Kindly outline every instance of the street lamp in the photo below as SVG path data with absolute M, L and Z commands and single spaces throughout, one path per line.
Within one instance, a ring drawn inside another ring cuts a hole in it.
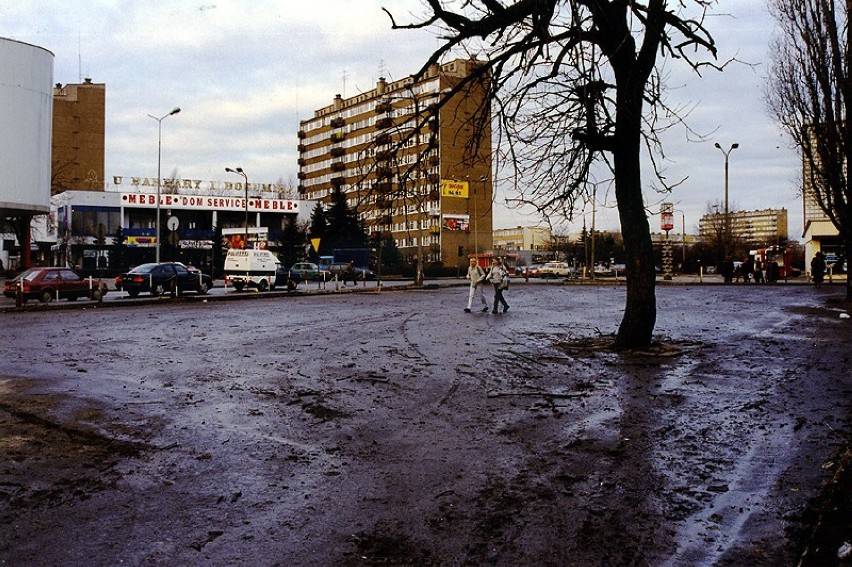
M 739 147 L 739 143 L 733 143 L 727 151 L 724 150 L 718 142 L 714 146 L 721 151 L 725 158 L 724 181 L 724 208 L 725 216 L 724 221 L 725 245 L 725 257 L 727 258 L 729 252 L 728 249 L 731 235 L 730 231 L 729 200 L 729 156 L 731 152 Z
M 179 113 L 182 110 L 178 106 L 167 114 L 159 118 L 150 114 L 147 115 L 158 122 L 158 161 L 156 213 L 156 243 L 155 262 L 160 263 L 160 242 L 161 238 L 160 229 L 160 205 L 161 183 L 161 143 L 162 121 L 169 116 Z
M 248 248 L 248 228 L 249 224 L 248 217 L 248 179 L 246 174 L 241 167 L 232 168 L 226 167 L 225 172 L 240 174 L 244 179 L 245 197 L 245 222 L 244 243 L 243 247 L 244 249 Z
M 681 272 L 683 272 L 685 265 L 686 256 L 685 235 L 685 214 L 683 210 L 673 209 L 674 212 L 679 212 L 682 216 L 682 261 Z

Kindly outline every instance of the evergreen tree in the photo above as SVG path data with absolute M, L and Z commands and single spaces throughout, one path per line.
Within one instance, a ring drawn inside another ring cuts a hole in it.
M 127 251 L 126 238 L 123 233 L 123 229 L 119 227 L 114 234 L 113 239 L 113 244 L 110 249 L 109 254 L 109 267 L 112 272 L 116 273 L 120 273 L 125 271 L 129 268 L 127 256 Z
M 311 250 L 312 257 L 324 254 L 326 250 L 330 250 L 326 241 L 326 237 L 328 230 L 328 223 L 325 211 L 322 206 L 321 203 L 317 202 L 311 214 L 309 233 L 309 238 L 312 239 L 320 238 L 320 246 L 318 251 Z
M 302 259 L 304 255 L 304 247 L 306 240 L 306 227 L 299 225 L 296 215 L 289 215 L 282 232 L 280 246 L 281 251 L 280 258 L 283 266 L 288 268 Z
M 357 215 L 356 211 L 348 206 L 345 193 L 336 187 L 331 197 L 331 205 L 326 213 L 327 223 L 326 239 L 328 247 L 322 246 L 323 249 L 330 250 L 337 248 L 358 248 L 367 246 L 367 235 Z

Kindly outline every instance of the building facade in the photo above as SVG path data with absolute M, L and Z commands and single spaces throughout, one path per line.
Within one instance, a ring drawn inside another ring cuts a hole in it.
M 88 78 L 81 84 L 54 85 L 53 94 L 53 120 L 51 194 L 55 194 L 69 190 L 89 190 L 104 191 L 106 88 L 105 84 L 95 84 Z
M 157 205 L 157 194 L 141 184 L 142 178 L 130 178 L 137 180 L 135 184 L 130 181 L 119 190 L 99 191 L 67 191 L 51 197 L 51 219 L 55 231 L 52 263 L 77 267 L 86 272 L 102 269 L 114 271 L 120 267 L 110 265 L 110 254 L 120 228 L 126 250 L 124 260 L 128 266 L 155 261 L 157 241 L 156 218 L 158 209 L 163 219 L 160 242 L 161 259 L 185 261 L 209 271 L 213 261 L 214 240 L 217 228 L 223 231 L 223 246 L 242 248 L 248 236 L 248 246 L 275 249 L 289 217 L 300 214 L 301 206 L 300 200 L 283 198 L 276 192 L 234 191 L 234 184 L 211 181 L 205 184 L 207 189 L 193 190 L 183 189 L 161 194 L 159 209 Z M 203 185 L 200 181 L 192 185 Z
M 807 160 L 803 160 L 804 173 L 803 178 L 803 237 L 805 253 L 805 271 L 810 273 L 810 264 L 816 253 L 821 251 L 826 257 L 829 264 L 844 256 L 844 245 L 837 229 L 820 206 L 815 195 Z
M 741 242 L 750 246 L 759 247 L 768 247 L 786 242 L 788 233 L 788 215 L 787 210 L 782 208 L 750 211 L 731 211 L 729 215 L 731 240 L 735 242 Z M 703 215 L 699 221 L 699 237 L 705 241 L 711 241 L 717 238 L 724 226 L 724 213 L 712 213 Z
M 482 82 L 473 82 L 442 103 L 442 95 L 455 87 L 477 67 L 477 61 L 457 60 L 446 64 L 432 66 L 418 81 L 410 78 L 392 82 L 380 79 L 372 90 L 350 98 L 336 97 L 331 105 L 315 111 L 313 118 L 300 122 L 299 139 L 299 191 L 307 199 L 327 204 L 335 191 L 344 192 L 350 207 L 356 210 L 367 231 L 391 236 L 402 253 L 409 261 L 421 256 L 425 262 L 441 262 L 446 265 L 467 264 L 467 255 L 492 249 L 492 193 L 490 111 Z M 470 118 L 484 111 L 484 130 L 479 130 Z
M 549 250 L 553 239 L 551 229 L 544 227 L 520 227 L 501 229 L 495 229 L 493 232 L 493 247 L 495 253 L 504 252 L 528 251 L 535 252 L 541 252 Z
M 49 211 L 50 196 L 52 95 L 54 54 L 46 49 L 9 39 L 0 38 L 0 100 L 0 171 L 0 272 L 30 266 L 34 246 L 38 246 L 31 227 L 34 218 L 44 217 Z

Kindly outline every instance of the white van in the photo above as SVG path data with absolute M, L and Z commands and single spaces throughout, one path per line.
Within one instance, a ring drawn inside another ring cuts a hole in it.
M 230 249 L 227 254 L 224 265 L 224 270 L 227 283 L 231 284 L 238 291 L 253 287 L 260 291 L 265 291 L 275 289 L 276 273 L 280 264 L 278 259 L 270 250 L 244 249 Z

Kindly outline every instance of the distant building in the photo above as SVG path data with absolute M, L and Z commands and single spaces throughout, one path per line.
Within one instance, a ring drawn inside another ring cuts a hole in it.
M 514 228 L 498 229 L 493 230 L 493 248 L 495 252 L 524 251 L 544 251 L 549 249 L 552 239 L 552 233 L 550 229 L 545 227 L 519 227 Z
M 782 208 L 750 211 L 730 211 L 730 228 L 732 241 L 745 243 L 751 246 L 760 246 L 767 247 L 786 241 L 788 233 L 788 215 L 787 210 Z M 703 240 L 713 240 L 719 233 L 720 228 L 724 226 L 724 213 L 712 213 L 703 215 L 699 221 L 699 237 Z
M 331 105 L 316 110 L 313 117 L 299 123 L 299 191 L 306 199 L 328 204 L 335 189 L 343 192 L 369 232 L 390 234 L 405 258 L 412 260 L 421 250 L 425 261 L 442 262 L 446 265 L 467 265 L 466 255 L 492 249 L 492 190 L 490 112 L 483 83 L 476 83 L 460 91 L 437 111 L 437 118 L 424 121 L 443 95 L 472 73 L 478 63 L 472 60 L 458 60 L 441 65 L 434 65 L 416 82 L 411 77 L 389 83 L 380 77 L 374 89 L 349 98 L 336 97 Z M 467 151 L 474 136 L 470 116 L 483 109 L 486 113 L 480 145 L 472 152 Z
M 56 84 L 53 90 L 53 117 L 51 195 L 70 190 L 104 190 L 106 88 L 104 84 L 96 84 L 87 78 L 83 84 Z

